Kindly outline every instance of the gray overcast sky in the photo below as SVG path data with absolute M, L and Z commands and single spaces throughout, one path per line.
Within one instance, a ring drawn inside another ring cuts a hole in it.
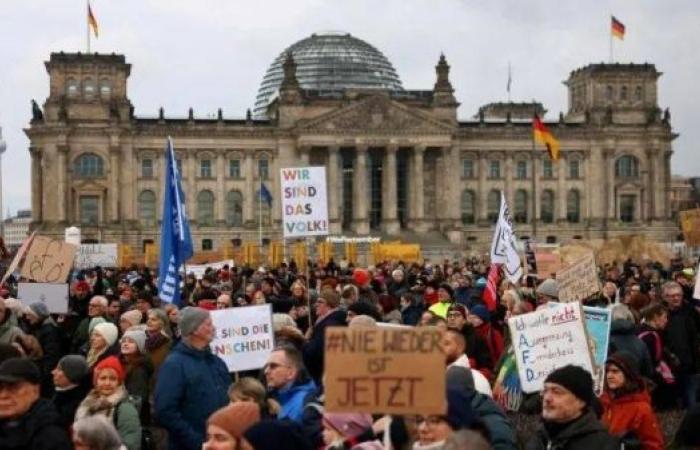
M 434 67 L 442 51 L 452 68 L 451 80 L 461 105 L 460 118 L 470 118 L 482 104 L 506 99 L 507 65 L 511 60 L 513 76 L 512 97 L 515 102 L 536 99 L 544 103 L 551 120 L 566 108 L 566 89 L 561 83 L 577 67 L 608 60 L 610 16 L 611 12 L 628 27 L 624 42 L 614 41 L 617 62 L 653 62 L 662 73 L 658 98 L 662 108 L 671 107 L 673 129 L 682 135 L 674 142 L 673 173 L 700 176 L 700 160 L 695 153 L 699 137 L 697 75 L 700 71 L 700 0 L 460 0 L 254 0 L 92 0 L 92 7 L 100 26 L 100 39 L 93 40 L 92 51 L 123 53 L 132 65 L 128 94 L 139 116 L 154 116 L 161 105 L 168 115 L 185 116 L 190 105 L 198 116 L 206 116 L 222 106 L 226 117 L 242 117 L 253 104 L 259 84 L 269 64 L 284 48 L 316 31 L 346 31 L 372 44 L 389 57 L 407 89 L 431 89 L 435 79 Z M 28 141 L 21 129 L 29 123 L 31 98 L 43 103 L 48 93 L 48 77 L 42 65 L 52 51 L 85 51 L 85 0 L 1 0 L 0 81 L 0 125 L 9 148 L 3 159 L 4 206 L 14 212 L 30 205 L 30 172 Z

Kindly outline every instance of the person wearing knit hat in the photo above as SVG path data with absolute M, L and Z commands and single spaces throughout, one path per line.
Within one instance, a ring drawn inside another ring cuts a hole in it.
M 82 355 L 67 355 L 60 359 L 57 365 L 51 373 L 55 390 L 51 400 L 59 414 L 63 425 L 67 430 L 72 425 L 75 418 L 75 414 L 79 405 L 89 392 L 91 381 L 88 377 L 89 372 L 89 368 L 85 359 Z
M 47 307 L 44 303 L 39 302 L 35 302 L 30 304 L 26 310 L 24 314 L 32 315 L 39 319 L 39 322 L 43 322 L 47 318 L 51 316 Z
M 596 400 L 593 385 L 592 375 L 583 368 L 572 365 L 567 365 L 551 372 L 545 380 L 542 392 L 542 426 L 530 438 L 524 447 L 530 450 L 551 448 L 574 449 L 594 449 L 598 450 L 618 448 L 617 441 L 611 436 L 600 422 L 592 409 Z
M 88 328 L 88 332 L 91 336 L 94 330 L 97 325 L 102 323 L 106 323 L 108 321 L 103 317 L 94 317 L 89 320 Z
M 141 324 L 143 317 L 142 311 L 135 309 L 124 312 L 121 316 L 119 322 L 119 328 L 122 333 L 126 332 L 129 328 L 137 326 Z
M 66 355 L 60 359 L 54 371 L 54 380 L 56 383 L 57 373 L 59 378 L 64 378 L 70 384 L 76 385 L 81 383 L 89 373 L 89 368 L 85 357 L 81 355 Z M 65 382 L 59 382 L 55 384 L 66 384 Z
M 130 329 L 125 332 L 122 337 L 120 341 L 122 355 L 125 351 L 125 344 L 127 344 L 128 349 L 126 352 L 129 354 L 136 352 L 142 355 L 145 355 L 145 350 L 146 334 L 144 330 L 136 329 Z
M 218 410 L 211 415 L 207 421 L 207 439 L 202 446 L 203 450 L 235 450 L 239 448 L 244 433 L 252 426 L 259 422 L 261 418 L 259 406 L 255 403 L 249 402 L 238 402 L 229 405 Z
M 558 301 L 558 284 L 556 280 L 549 278 L 541 283 L 536 289 L 537 298 L 537 302 L 538 306 L 546 303 L 550 301 Z
M 113 347 L 117 340 L 118 336 L 118 329 L 114 324 L 107 322 L 103 322 L 95 325 L 90 336 L 90 346 L 87 355 L 87 362 L 90 367 L 94 367 L 97 362 L 110 355 L 115 354 L 117 350 Z
M 352 450 L 367 449 L 365 450 L 376 449 L 380 450 L 384 448 L 378 441 L 374 440 L 362 442 L 358 438 L 372 428 L 373 423 L 372 416 L 368 414 L 358 413 L 336 413 L 324 412 L 322 420 L 323 429 L 322 432 L 322 439 L 327 448 L 348 448 Z M 344 441 L 350 444 L 343 446 Z
M 210 312 L 202 308 L 196 307 L 186 307 L 180 311 L 180 316 L 179 327 L 182 337 L 185 338 L 191 334 L 206 320 L 210 317 Z
M 474 330 L 476 335 L 480 337 L 486 343 L 491 360 L 491 368 L 495 367 L 503 354 L 504 348 L 504 341 L 502 333 L 491 324 L 490 319 L 490 313 L 484 304 L 477 304 L 470 309 L 468 319 Z

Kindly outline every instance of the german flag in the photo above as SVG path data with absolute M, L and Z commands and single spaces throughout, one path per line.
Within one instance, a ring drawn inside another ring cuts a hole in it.
M 625 39 L 624 38 L 625 31 L 625 27 L 623 23 L 619 21 L 613 16 L 611 16 L 611 34 L 621 40 Z
M 533 116 L 533 136 L 535 141 L 545 145 L 552 161 L 558 161 L 560 152 L 560 146 L 559 141 L 555 138 L 536 114 Z
M 88 3 L 87 18 L 90 29 L 91 27 L 96 38 L 98 37 L 98 24 L 96 19 L 91 9 L 89 2 Z

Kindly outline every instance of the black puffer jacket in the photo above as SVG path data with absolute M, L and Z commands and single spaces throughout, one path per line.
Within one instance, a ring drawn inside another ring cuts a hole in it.
M 90 390 L 90 384 L 86 379 L 86 381 L 71 389 L 67 390 L 56 390 L 53 395 L 52 401 L 60 417 L 60 421 L 66 430 L 70 428 L 74 421 L 76 412 L 80 404 L 87 395 Z
M 73 446 L 66 430 L 62 425 L 60 417 L 52 403 L 45 399 L 38 399 L 25 415 L 18 420 L 0 420 L 0 450 L 71 450 Z
M 588 412 L 562 429 L 555 435 L 550 436 L 546 428 L 539 429 L 526 443 L 525 450 L 611 450 L 620 448 L 619 442 L 610 435 L 592 412 Z

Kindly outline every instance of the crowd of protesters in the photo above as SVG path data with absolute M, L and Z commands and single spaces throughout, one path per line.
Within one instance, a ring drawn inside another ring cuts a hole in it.
M 636 264 L 630 261 L 600 268 L 601 293 L 585 300 L 584 304 L 612 309 L 611 337 L 602 396 L 595 396 L 591 374 L 576 366 L 565 366 L 549 373 L 541 393 L 527 394 L 521 388 L 506 319 L 559 301 L 556 278 L 524 277 L 518 286 L 505 281 L 498 284 L 496 302 L 483 300 L 490 266 L 478 259 L 455 262 L 408 264 L 393 262 L 363 269 L 333 262 L 301 272 L 293 262 L 273 268 L 227 267 L 207 270 L 200 280 L 188 273 L 182 285 L 183 307 L 159 302 L 154 273 L 145 268 L 83 270 L 70 276 L 69 315 L 50 314 L 44 303 L 24 305 L 16 299 L 16 280 L 10 277 L 0 294 L 0 449 L 227 449 L 231 450 L 402 449 L 509 449 L 700 448 L 700 301 L 693 299 L 695 272 L 676 261 L 667 267 L 652 263 Z M 434 326 L 443 331 L 442 346 L 445 355 L 446 407 L 442 415 L 373 416 L 361 413 L 337 413 L 324 410 L 324 330 L 336 326 L 379 326 L 385 323 L 413 326 Z M 230 375 L 224 362 L 208 349 L 216 334 L 209 311 L 271 303 L 276 347 L 262 370 Z M 685 416 L 672 438 L 665 441 L 656 412 L 668 409 L 681 409 Z M 539 415 L 540 427 L 522 433 L 514 428 L 513 414 Z

